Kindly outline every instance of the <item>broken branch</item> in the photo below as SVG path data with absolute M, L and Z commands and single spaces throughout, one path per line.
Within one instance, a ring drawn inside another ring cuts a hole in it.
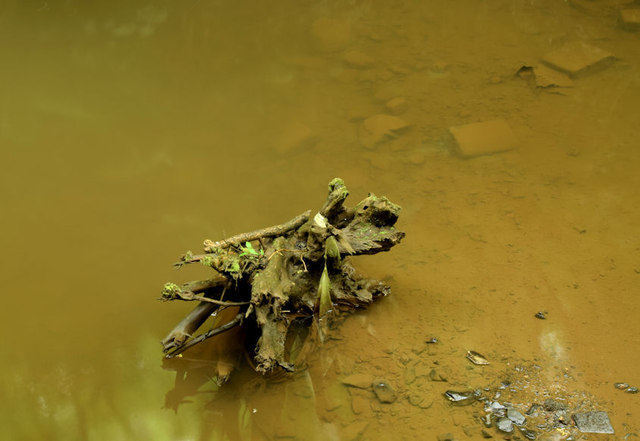
M 190 348 L 210 338 L 234 328 L 235 327 L 241 325 L 244 317 L 244 311 L 237 314 L 234 319 L 224 325 L 211 330 L 197 337 L 185 344 L 181 346 L 169 353 L 164 356 L 167 358 L 173 358 L 178 355 Z
M 281 235 L 297 228 L 303 224 L 309 219 L 311 211 L 309 210 L 285 223 L 278 225 L 265 228 L 247 233 L 243 233 L 221 241 L 215 242 L 208 239 L 204 241 L 204 250 L 206 253 L 210 253 L 217 249 L 223 249 L 230 246 L 265 238 Z

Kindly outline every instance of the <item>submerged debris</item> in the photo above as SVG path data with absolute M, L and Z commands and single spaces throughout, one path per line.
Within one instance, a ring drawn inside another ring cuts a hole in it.
M 471 362 L 476 365 L 488 365 L 490 364 L 488 360 L 482 355 L 477 352 L 471 350 L 467 352 L 466 357 Z
M 310 326 L 324 323 L 339 310 L 346 310 L 365 306 L 378 297 L 388 294 L 391 288 L 376 280 L 363 278 L 357 274 L 347 257 L 386 251 L 400 242 L 405 234 L 394 228 L 401 208 L 385 198 L 371 194 L 352 209 L 343 205 L 349 193 L 342 179 L 336 178 L 330 182 L 328 199 L 315 215 L 308 211 L 283 224 L 237 235 L 220 241 L 204 240 L 204 254 L 197 255 L 187 252 L 175 266 L 180 267 L 186 264 L 199 263 L 215 271 L 211 278 L 182 284 L 166 283 L 162 292 L 162 300 L 199 301 L 198 306 L 177 325 L 162 342 L 166 358 L 173 358 L 195 345 L 243 324 L 253 336 L 255 370 L 266 374 L 278 367 L 292 371 Z M 209 316 L 225 308 L 236 312 L 227 322 L 197 336 L 192 336 Z M 321 335 L 324 326 L 316 326 Z
M 384 403 L 391 403 L 395 402 L 397 398 L 397 394 L 394 388 L 385 380 L 375 380 L 372 385 L 373 390 L 379 402 Z
M 444 398 L 456 406 L 470 406 L 469 412 L 478 426 L 463 426 L 465 434 L 471 437 L 470 433 L 480 435 L 484 438 L 525 439 L 529 440 L 542 439 L 552 439 L 555 434 L 562 434 L 563 439 L 578 439 L 581 433 L 613 433 L 607 413 L 603 411 L 595 399 L 582 391 L 551 397 L 548 390 L 532 391 L 540 377 L 540 368 L 537 364 L 515 366 L 513 372 L 507 373 L 507 377 L 491 385 L 472 390 L 460 390 L 451 389 L 444 392 Z M 543 401 L 533 402 L 529 400 L 547 395 Z M 456 384 L 464 384 L 469 381 L 466 377 L 464 382 Z M 456 385 L 455 378 L 451 380 Z
M 454 404 L 458 406 L 464 406 L 472 404 L 477 401 L 481 394 L 480 390 L 459 391 L 447 390 L 444 394 L 445 398 Z
M 567 409 L 566 405 L 556 400 L 549 398 L 544 401 L 543 406 L 544 410 L 551 412 L 563 411 Z
M 590 411 L 592 412 L 578 413 L 573 415 L 573 418 L 579 431 L 586 433 L 604 433 L 613 434 L 614 432 L 607 413 L 603 411 Z
M 535 440 L 537 437 L 537 432 L 533 430 L 525 428 L 520 428 L 520 431 L 525 438 L 531 440 Z
M 517 425 L 520 426 L 524 424 L 526 420 L 525 416 L 523 415 L 515 409 L 513 408 L 508 408 L 506 414 L 507 418 Z
M 499 119 L 451 127 L 449 129 L 456 142 L 456 147 L 459 154 L 463 157 L 467 158 L 498 153 L 514 149 L 518 146 L 518 142 L 512 130 L 505 120 Z
M 639 392 L 638 388 L 634 386 L 630 386 L 628 383 L 620 382 L 619 383 L 615 383 L 614 385 L 617 389 L 625 391 L 626 393 L 635 394 Z
M 496 426 L 498 430 L 506 433 L 510 433 L 513 432 L 513 422 L 509 419 L 505 417 L 502 417 L 496 422 Z
M 543 62 L 553 68 L 566 73 L 571 76 L 576 76 L 614 59 L 614 55 L 604 50 L 581 41 L 572 41 L 546 54 L 542 59 Z

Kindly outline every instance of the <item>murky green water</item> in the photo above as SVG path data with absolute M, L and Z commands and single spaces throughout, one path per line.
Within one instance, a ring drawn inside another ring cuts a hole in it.
M 639 5 L 621 0 L 409 2 L 105 2 L 101 5 L 72 1 L 27 2 L 6 0 L 0 6 L 0 227 L 0 279 L 3 289 L 0 413 L 3 440 L 433 439 L 448 431 L 458 439 L 480 439 L 482 407 L 452 408 L 441 395 L 446 389 L 491 388 L 510 377 L 516 386 L 508 397 L 519 410 L 549 397 L 609 414 L 617 438 L 639 433 L 640 396 L 614 389 L 615 381 L 640 386 L 640 332 L 638 290 L 640 275 L 640 144 L 640 31 L 620 25 L 619 11 Z M 199 251 L 200 242 L 283 222 L 305 210 L 320 208 L 332 177 L 344 178 L 356 203 L 370 191 L 387 196 L 404 207 L 398 225 L 408 233 L 404 242 L 387 254 L 357 259 L 361 272 L 390 282 L 394 294 L 346 320 L 334 337 L 309 356 L 310 368 L 287 378 L 260 379 L 238 355 L 232 379 L 218 391 L 210 373 L 220 354 L 215 350 L 188 373 L 163 368 L 159 341 L 191 307 L 155 301 L 164 282 L 197 279 L 202 268 L 175 271 L 170 264 L 187 249 Z M 616 58 L 574 77 L 570 87 L 537 87 L 531 76 L 516 73 L 567 43 L 579 41 L 612 53 Z M 513 151 L 467 159 L 457 156 L 449 127 L 497 119 L 507 121 L 519 143 Z M 397 390 L 397 402 L 381 404 L 370 391 L 344 387 L 342 380 L 353 374 L 385 380 Z M 367 119 L 378 114 L 393 115 L 410 127 L 371 139 Z M 469 349 L 482 353 L 492 364 L 477 368 L 463 357 Z M 432 368 L 448 381 L 432 381 Z M 565 437 L 559 429 L 543 436 Z M 544 310 L 546 321 L 533 315 Z

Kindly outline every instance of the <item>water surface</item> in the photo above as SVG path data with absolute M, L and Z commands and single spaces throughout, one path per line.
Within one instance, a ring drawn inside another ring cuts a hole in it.
M 469 408 L 451 408 L 441 395 L 445 390 L 496 386 L 507 377 L 519 385 L 510 400 L 520 409 L 551 396 L 608 412 L 618 437 L 638 432 L 639 396 L 615 390 L 615 381 L 640 386 L 639 255 L 640 86 L 638 32 L 619 25 L 620 1 L 305 2 L 110 2 L 97 6 L 75 1 L 25 2 L 6 0 L 0 7 L 0 111 L 1 279 L 3 285 L 1 415 L 4 439 L 20 440 L 413 439 L 433 439 L 442 432 L 481 440 L 480 426 Z M 191 307 L 156 302 L 162 283 L 202 277 L 201 267 L 175 272 L 170 264 L 187 249 L 198 251 L 203 238 L 217 239 L 285 221 L 307 209 L 318 209 L 324 201 L 328 181 L 340 175 L 351 191 L 351 205 L 374 191 L 403 206 L 399 227 L 408 233 L 404 242 L 387 254 L 356 259 L 361 272 L 390 282 L 393 294 L 345 321 L 335 336 L 309 356 L 310 367 L 288 378 L 264 379 L 252 374 L 241 356 L 230 382 L 218 391 L 206 363 L 188 379 L 163 366 L 159 341 Z M 572 87 L 541 88 L 516 72 L 570 41 L 581 41 L 615 54 L 615 60 L 574 78 Z M 458 157 L 448 127 L 494 119 L 505 119 L 519 140 L 517 150 L 469 159 Z M 395 114 L 411 127 L 374 145 L 363 139 L 363 121 L 380 113 Z M 380 404 L 370 391 L 347 389 L 340 381 L 355 373 L 384 379 L 397 389 L 399 397 L 393 404 Z M 485 355 L 492 364 L 475 368 L 463 357 L 470 348 Z M 427 375 L 435 366 L 448 382 L 431 382 Z M 544 310 L 546 321 L 533 315 Z

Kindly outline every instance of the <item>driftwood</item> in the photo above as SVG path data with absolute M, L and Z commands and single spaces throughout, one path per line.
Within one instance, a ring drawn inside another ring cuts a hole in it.
M 371 194 L 353 208 L 344 207 L 344 202 L 349 194 L 342 180 L 336 177 L 329 185 L 329 195 L 322 208 L 314 215 L 308 211 L 283 224 L 235 236 L 219 241 L 204 240 L 204 254 L 196 255 L 187 252 L 175 266 L 181 266 L 198 262 L 215 270 L 212 278 L 179 285 L 166 283 L 162 292 L 162 300 L 198 301 L 198 305 L 162 341 L 165 357 L 172 358 L 207 339 L 240 325 L 251 323 L 257 330 L 254 358 L 256 370 L 265 373 L 279 367 L 289 370 L 293 369 L 293 357 L 289 349 L 294 321 L 310 316 L 321 321 L 340 310 L 363 307 L 377 297 L 389 293 L 389 287 L 378 281 L 359 277 L 350 263 L 350 256 L 388 251 L 404 237 L 404 233 L 394 228 L 401 208 L 385 198 Z M 209 316 L 225 308 L 237 308 L 237 313 L 232 320 L 197 336 L 193 335 Z

